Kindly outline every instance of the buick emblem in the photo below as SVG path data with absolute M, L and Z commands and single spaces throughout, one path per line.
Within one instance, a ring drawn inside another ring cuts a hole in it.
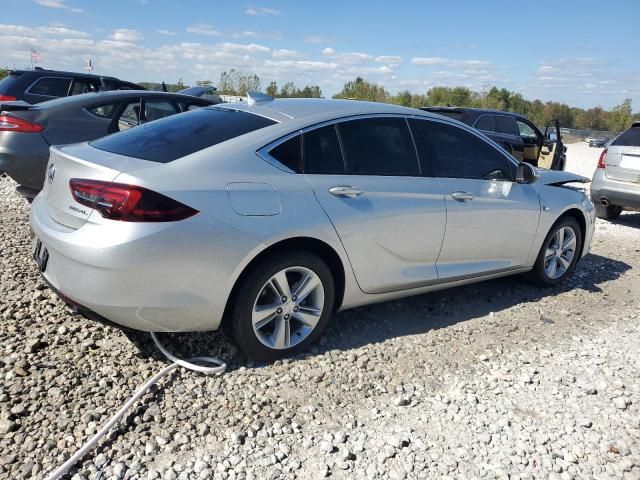
M 56 170 L 54 164 L 51 164 L 48 168 L 47 172 L 47 176 L 48 182 L 51 184 L 53 182 L 55 175 Z

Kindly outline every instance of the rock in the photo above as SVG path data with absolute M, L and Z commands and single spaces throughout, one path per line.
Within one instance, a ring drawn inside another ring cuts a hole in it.
M 17 425 L 15 422 L 8 419 L 0 419 L 0 435 L 4 436 L 5 435 L 10 432 L 14 431 L 16 429 Z

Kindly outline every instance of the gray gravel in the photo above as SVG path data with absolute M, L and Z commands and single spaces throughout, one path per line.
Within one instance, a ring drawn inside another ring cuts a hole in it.
M 337 315 L 323 342 L 308 355 L 268 365 L 248 363 L 220 333 L 163 336 L 176 352 L 220 356 L 228 360 L 231 368 L 224 376 L 206 377 L 179 369 L 143 398 L 120 425 L 72 471 L 72 479 L 313 479 L 327 477 L 338 479 L 505 478 L 613 478 L 640 479 L 640 276 L 640 213 L 626 213 L 615 223 L 599 222 L 591 255 L 581 262 L 571 285 L 548 290 L 537 289 L 519 278 L 509 278 L 350 311 Z M 67 458 L 150 376 L 166 364 L 145 335 L 126 336 L 121 331 L 69 315 L 63 304 L 44 286 L 30 258 L 28 205 L 13 192 L 13 184 L 3 177 L 0 188 L 0 479 L 42 477 Z

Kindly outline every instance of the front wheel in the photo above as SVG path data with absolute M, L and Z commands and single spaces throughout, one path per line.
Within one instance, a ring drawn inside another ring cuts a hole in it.
M 319 338 L 325 329 L 333 308 L 335 291 L 333 276 L 325 262 L 315 255 L 304 252 L 293 252 L 289 254 L 278 254 L 268 258 L 256 265 L 244 280 L 237 292 L 233 306 L 230 321 L 231 332 L 237 344 L 246 355 L 258 360 L 273 360 L 295 354 L 305 350 L 308 346 Z
M 565 217 L 554 224 L 544 241 L 531 274 L 534 281 L 542 286 L 554 286 L 569 278 L 574 272 L 579 256 L 579 251 L 582 244 L 582 232 L 576 220 L 570 217 Z

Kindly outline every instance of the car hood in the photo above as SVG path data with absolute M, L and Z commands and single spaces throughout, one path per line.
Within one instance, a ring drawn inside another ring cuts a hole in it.
M 588 178 L 577 174 L 565 171 L 547 170 L 542 170 L 538 169 L 538 182 L 547 185 L 560 185 L 568 183 L 587 183 L 591 181 Z

